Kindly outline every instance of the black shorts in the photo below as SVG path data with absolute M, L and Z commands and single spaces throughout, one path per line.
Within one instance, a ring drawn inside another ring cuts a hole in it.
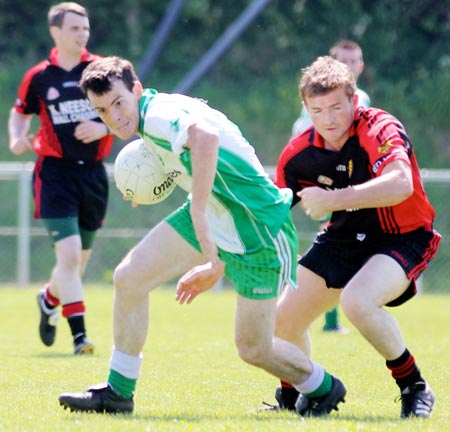
M 324 279 L 328 288 L 343 288 L 371 257 L 377 254 L 382 254 L 390 256 L 402 267 L 411 283 L 401 296 L 387 304 L 387 306 L 397 306 L 407 301 L 416 294 L 417 290 L 415 281 L 426 268 L 437 252 L 441 237 L 440 233 L 423 229 L 418 229 L 409 233 L 392 235 L 388 234 L 365 235 L 361 234 L 351 236 L 332 233 L 326 231 L 318 235 L 310 249 L 300 258 L 299 263 Z
M 105 218 L 108 198 L 108 180 L 105 167 L 101 161 L 93 162 L 69 161 L 52 157 L 39 158 L 35 165 L 33 176 L 33 189 L 35 204 L 35 210 L 34 217 L 43 219 L 77 217 L 79 228 L 90 231 L 94 231 L 101 227 Z

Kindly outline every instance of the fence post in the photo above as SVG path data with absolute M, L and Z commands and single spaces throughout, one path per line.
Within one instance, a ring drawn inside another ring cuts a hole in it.
M 18 236 L 17 259 L 16 265 L 17 273 L 17 280 L 19 287 L 24 288 L 28 286 L 30 279 L 30 205 L 29 206 L 31 195 L 31 171 L 24 165 L 19 174 L 19 186 L 18 201 Z

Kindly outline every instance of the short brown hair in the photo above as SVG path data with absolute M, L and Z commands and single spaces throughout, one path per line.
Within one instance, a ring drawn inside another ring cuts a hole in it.
M 132 91 L 135 83 L 138 79 L 137 75 L 131 62 L 125 59 L 115 56 L 108 57 L 104 57 L 89 64 L 83 72 L 79 85 L 81 89 L 85 94 L 89 91 L 97 95 L 101 95 L 111 90 L 113 83 L 119 80 L 122 80 L 128 90 Z
M 340 88 L 344 88 L 348 96 L 351 97 L 356 93 L 356 81 L 350 69 L 344 64 L 334 59 L 330 56 L 319 57 L 309 66 L 302 70 L 302 76 L 300 82 L 299 89 L 302 99 L 305 100 L 305 96 L 312 97 L 325 94 L 333 90 Z
M 48 13 L 48 26 L 50 27 L 55 26 L 61 28 L 63 24 L 64 18 L 67 13 L 73 13 L 79 15 L 83 17 L 88 17 L 87 10 L 82 6 L 74 2 L 62 2 L 51 7 Z

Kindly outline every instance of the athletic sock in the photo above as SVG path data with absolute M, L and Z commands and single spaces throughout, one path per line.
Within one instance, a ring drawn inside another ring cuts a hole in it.
M 420 369 L 416 366 L 415 360 L 412 354 L 406 348 L 404 352 L 398 359 L 391 360 L 387 360 L 386 363 L 387 368 L 391 371 L 392 376 L 395 380 L 401 391 L 402 392 L 408 387 L 416 383 L 421 382 L 425 382 L 420 373 Z
M 333 382 L 332 377 L 329 373 L 325 371 L 324 378 L 321 384 L 320 385 L 315 391 L 308 393 L 304 392 L 306 393 L 303 394 L 309 398 L 316 398 L 321 397 L 327 394 L 331 391 Z
M 73 303 L 63 305 L 62 309 L 62 313 L 63 317 L 67 318 L 68 322 L 74 341 L 74 346 L 83 341 L 86 336 L 85 322 L 84 321 L 85 307 L 83 302 L 75 302 Z
M 108 383 L 113 390 L 123 398 L 128 399 L 132 397 L 136 387 L 137 379 L 132 379 L 128 378 L 110 368 L 108 379 Z
M 310 360 L 313 370 L 310 376 L 302 383 L 294 386 L 297 390 L 309 398 L 317 398 L 323 396 L 331 391 L 332 385 L 332 377 L 323 367 L 311 360 Z
M 58 306 L 60 303 L 59 299 L 53 296 L 50 292 L 50 285 L 47 283 L 44 288 L 45 288 L 44 297 L 44 302 L 46 307 L 51 310 Z
M 74 346 L 81 342 L 86 338 L 86 333 L 84 319 L 84 315 L 69 317 L 68 322 L 68 323 L 70 327 L 74 342 Z
M 108 379 L 108 383 L 113 389 L 117 393 L 124 398 L 128 399 L 132 397 L 136 387 L 137 380 L 139 376 L 143 357 L 142 353 L 138 356 L 133 356 L 120 351 L 114 348 L 110 360 L 110 371 Z
M 284 409 L 285 408 L 293 410 L 295 409 L 295 405 L 297 400 L 300 393 L 299 392 L 295 387 L 288 383 L 284 381 L 280 381 L 281 385 L 281 396 Z
M 338 310 L 339 309 L 335 308 L 325 313 L 325 322 L 324 329 L 328 329 L 335 328 L 338 326 Z

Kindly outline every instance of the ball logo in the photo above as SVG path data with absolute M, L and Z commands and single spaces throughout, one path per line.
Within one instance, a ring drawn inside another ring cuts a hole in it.
M 179 171 L 174 170 L 168 173 L 167 174 L 167 178 L 163 183 L 158 186 L 154 186 L 153 193 L 157 196 L 161 195 L 170 190 L 170 188 L 174 182 L 174 178 L 178 177 L 182 173 Z
M 134 198 L 135 194 L 135 192 L 129 188 L 128 187 L 125 191 L 125 196 L 130 199 L 132 200 Z

